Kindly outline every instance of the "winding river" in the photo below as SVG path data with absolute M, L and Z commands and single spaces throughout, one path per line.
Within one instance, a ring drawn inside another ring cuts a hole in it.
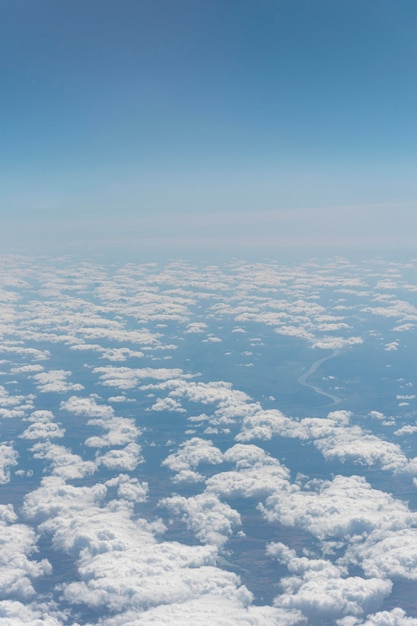
M 322 363 L 334 357 L 339 354 L 339 350 L 335 350 L 329 355 L 321 358 L 315 361 L 305 373 L 298 377 L 297 381 L 302 385 L 307 387 L 311 389 L 316 393 L 326 397 L 332 401 L 331 405 L 335 405 L 341 402 L 341 398 L 333 394 L 327 392 L 322 389 L 318 386 L 307 382 L 307 380 L 311 375 L 315 373 Z

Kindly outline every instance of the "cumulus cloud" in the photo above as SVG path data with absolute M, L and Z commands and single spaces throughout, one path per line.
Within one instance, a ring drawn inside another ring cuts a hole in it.
M 88 476 L 94 473 L 96 469 L 96 463 L 91 461 L 85 461 L 78 455 L 72 453 L 68 448 L 46 441 L 35 444 L 32 448 L 34 458 L 45 460 L 50 464 L 50 470 L 52 475 L 61 477 L 66 480 L 81 478 Z
M 252 596 L 233 573 L 224 571 L 216 567 L 217 549 L 214 545 L 198 546 L 189 546 L 173 542 L 157 542 L 156 535 L 165 529 L 160 522 L 149 523 L 142 519 L 134 518 L 132 506 L 127 502 L 111 500 L 106 504 L 107 490 L 105 485 L 95 485 L 91 487 L 78 487 L 67 485 L 58 477 L 43 478 L 41 487 L 26 497 L 23 509 L 26 516 L 37 523 L 39 532 L 50 535 L 55 549 L 63 550 L 74 558 L 78 567 L 79 580 L 65 582 L 62 586 L 62 593 L 70 604 L 83 605 L 113 612 L 135 611 L 136 619 L 142 619 L 137 610 L 144 612 L 160 605 L 174 605 L 204 599 L 208 594 L 221 602 L 222 598 L 246 609 L 251 604 Z
M 82 384 L 68 382 L 67 378 L 73 374 L 69 371 L 63 370 L 49 370 L 49 371 L 36 374 L 33 377 L 37 384 L 37 389 L 42 393 L 63 393 L 69 391 L 76 391 L 81 390 L 84 388 Z
M 365 541 L 354 545 L 350 546 L 346 553 L 346 559 L 352 562 L 359 563 L 366 576 L 377 576 L 383 578 L 405 578 L 411 580 L 417 580 L 417 527 L 399 527 L 401 528 L 390 529 L 380 528 L 369 534 Z
M 306 490 L 294 484 L 285 491 L 278 490 L 267 498 L 265 505 L 261 504 L 260 509 L 269 521 L 279 521 L 285 525 L 301 527 L 320 539 L 330 537 L 346 540 L 351 536 L 371 532 L 379 527 L 396 529 L 406 527 L 417 522 L 417 514 L 410 511 L 407 506 L 387 493 L 374 489 L 361 476 L 345 476 L 337 475 L 330 481 L 322 481 L 306 484 Z
M 408 617 L 403 609 L 398 607 L 388 611 L 384 611 L 378 612 L 372 615 L 368 615 L 366 620 L 364 621 L 354 618 L 343 618 L 337 622 L 337 626 L 417 626 L 417 618 Z
M 141 454 L 141 447 L 135 443 L 130 443 L 123 448 L 110 450 L 104 454 L 96 456 L 97 463 L 102 465 L 109 469 L 121 471 L 132 471 L 136 469 L 137 465 L 143 462 L 143 458 Z
M 215 474 L 206 480 L 207 491 L 211 491 L 224 498 L 240 496 L 249 498 L 254 497 L 262 498 L 278 490 L 289 488 L 290 471 L 282 465 L 279 461 L 268 455 L 259 447 L 252 445 L 237 444 L 225 452 L 224 457 L 225 461 L 235 463 L 237 469 Z
M 177 472 L 176 481 L 185 480 L 189 472 L 194 472 L 198 467 L 202 463 L 213 465 L 222 463 L 223 459 L 223 455 L 219 449 L 215 447 L 211 441 L 197 437 L 193 437 L 192 439 L 188 440 L 179 446 L 178 450 L 163 460 L 162 465 L 167 467 L 172 471 Z
M 201 542 L 221 546 L 226 542 L 233 532 L 241 523 L 240 514 L 228 505 L 222 502 L 212 493 L 203 493 L 196 496 L 187 498 L 180 496 L 175 496 L 161 500 L 161 505 L 165 506 L 173 515 L 180 516 L 187 526 Z
M 32 583 L 34 579 L 51 574 L 52 569 L 49 562 L 45 559 L 37 561 L 30 558 L 37 551 L 36 540 L 36 534 L 29 526 L 17 523 L 17 518 L 11 505 L 1 505 L 0 512 L 0 543 L 2 547 L 0 554 L 0 565 L 2 574 L 0 578 L 0 600 L 11 598 L 22 600 L 33 597 L 36 593 Z
M 101 419 L 91 419 L 86 423 L 90 426 L 99 426 L 104 433 L 100 435 L 90 437 L 85 440 L 85 444 L 90 447 L 102 448 L 117 445 L 125 445 L 131 442 L 135 442 L 141 433 L 141 431 L 135 424 L 133 419 L 114 417 Z
M 410 506 L 393 495 L 400 479 L 410 487 L 417 472 L 413 435 L 416 429 L 405 380 L 397 380 L 391 391 L 400 403 L 390 421 L 364 401 L 363 413 L 315 411 L 308 407 L 289 418 L 277 409 L 286 380 L 270 384 L 269 371 L 258 392 L 257 381 L 243 378 L 241 390 L 227 380 L 214 380 L 208 368 L 190 375 L 179 367 L 147 367 L 187 340 L 206 350 L 220 339 L 232 366 L 248 365 L 245 357 L 266 355 L 281 346 L 295 346 L 294 358 L 314 360 L 312 349 L 342 351 L 336 367 L 342 367 L 345 350 L 354 358 L 356 348 L 365 341 L 378 359 L 399 347 L 391 326 L 404 333 L 416 327 L 415 288 L 400 277 L 404 267 L 378 263 L 356 266 L 340 259 L 289 266 L 233 261 L 228 268 L 196 267 L 184 262 L 169 263 L 165 268 L 149 264 L 107 268 L 65 260 L 54 263 L 7 261 L 14 270 L 0 273 L 0 283 L 13 285 L 14 293 L 5 288 L 1 320 L 4 387 L 0 387 L 0 419 L 14 418 L 4 425 L 8 440 L 0 443 L 0 479 L 6 496 L 13 494 L 17 451 L 25 450 L 24 464 L 16 498 L 24 497 L 21 520 L 10 506 L 0 508 L 0 529 L 4 542 L 4 584 L 0 604 L 0 625 L 55 626 L 88 619 L 86 609 L 95 611 L 101 626 L 132 626 L 150 624 L 285 625 L 326 621 L 342 626 L 412 626 L 416 620 L 399 608 L 381 612 L 381 604 L 396 582 L 417 580 L 417 516 Z M 260 606 L 235 573 L 221 568 L 225 555 L 256 587 L 258 571 L 263 582 L 262 566 L 275 567 L 282 584 L 272 606 Z M 231 550 L 257 531 L 257 520 L 269 534 L 289 543 L 270 543 L 267 555 L 255 551 L 253 567 L 245 568 L 245 543 L 241 555 Z M 35 581 L 50 575 L 50 565 L 35 550 L 46 545 L 57 560 L 64 552 L 70 566 L 58 585 L 51 576 L 45 596 Z M 81 384 L 67 368 L 45 370 L 44 360 L 68 354 L 74 374 L 85 360 L 82 383 L 90 387 L 83 398 Z M 285 449 L 286 459 L 294 449 L 310 452 L 313 445 L 321 453 L 314 468 L 293 456 L 283 465 L 278 452 Z M 173 430 L 168 449 L 158 444 L 161 412 L 169 412 Z M 99 384 L 117 393 L 104 401 L 93 392 Z M 157 501 L 169 527 L 153 517 Z M 171 472 L 172 480 L 154 470 L 160 462 Z M 140 438 L 145 428 L 149 449 L 142 451 Z M 343 475 L 326 475 L 330 461 Z M 405 336 L 395 360 L 409 349 Z M 186 361 L 187 372 L 205 363 Z M 286 449 L 288 438 L 311 446 L 294 443 Z M 51 353 L 31 346 L 53 347 Z M 20 391 L 34 388 L 39 396 Z M 56 444 L 67 433 L 65 446 Z M 383 482 L 376 468 L 385 470 Z
M 159 399 L 151 406 L 150 411 L 161 411 L 182 412 L 186 412 L 184 408 L 182 408 L 181 404 L 174 398 L 167 397 Z
M 275 600 L 275 605 L 290 608 L 295 608 L 310 616 L 332 619 L 345 615 L 359 615 L 374 610 L 380 606 L 384 598 L 391 593 L 392 582 L 378 578 L 362 578 L 358 576 L 347 576 L 347 571 L 323 559 L 311 559 L 304 557 L 297 557 L 295 551 L 290 549 L 282 543 L 271 543 L 267 549 L 267 553 L 286 565 L 292 575 L 282 579 L 280 585 L 284 591 Z
M 236 441 L 250 441 L 254 439 L 269 440 L 275 435 L 283 437 L 298 438 L 304 441 L 311 440 L 317 449 L 329 460 L 339 459 L 342 463 L 349 460 L 359 464 L 374 465 L 380 466 L 384 470 L 396 472 L 401 471 L 414 472 L 413 467 L 399 445 L 385 440 L 375 435 L 367 433 L 359 426 L 349 425 L 351 414 L 347 411 L 342 410 L 329 413 L 326 418 L 306 418 L 299 420 L 288 418 L 278 411 L 274 410 L 264 411 L 260 410 L 244 418 L 241 431 L 236 437 Z
M 98 405 L 94 396 L 85 397 L 72 396 L 65 401 L 61 402 L 60 408 L 78 416 L 94 417 L 109 418 L 114 416 L 114 410 L 109 405 Z
M 110 618 L 103 621 L 103 626 L 203 626 L 210 624 L 221 626 L 294 626 L 298 624 L 304 624 L 306 620 L 299 611 L 266 606 L 258 606 L 248 605 L 244 598 L 219 596 L 211 593 L 207 593 L 198 598 L 152 608 L 144 612 L 138 617 L 137 612 L 131 611 L 114 618 Z
M 99 374 L 103 384 L 109 386 L 125 390 L 135 388 L 139 382 L 145 379 L 166 380 L 183 376 L 182 370 L 177 368 L 170 369 L 166 368 L 136 368 L 107 366 L 93 368 L 93 372 Z
M 0 626 L 63 626 L 65 618 L 64 612 L 55 609 L 46 603 L 36 602 L 25 603 L 15 600 L 0 600 Z M 79 626 L 75 622 L 72 626 Z
M 13 446 L 9 444 L 4 443 L 0 445 L 0 484 L 7 484 L 10 480 L 10 469 L 18 464 L 18 453 L 14 450 Z

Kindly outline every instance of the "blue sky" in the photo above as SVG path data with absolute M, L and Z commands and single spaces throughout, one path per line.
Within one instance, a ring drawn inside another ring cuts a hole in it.
M 220 249 L 340 245 L 412 247 L 417 197 L 416 175 L 417 87 L 414 77 L 417 58 L 416 0 L 117 0 L 36 0 L 1 1 L 0 40 L 0 75 L 2 87 L 1 204 L 4 243 L 23 251 L 34 247 L 86 249 L 93 246 L 198 249 Z

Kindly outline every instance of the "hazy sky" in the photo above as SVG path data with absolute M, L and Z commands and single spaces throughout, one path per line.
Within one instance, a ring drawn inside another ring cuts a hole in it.
M 18 250 L 104 247 L 126 249 L 130 247 L 233 250 L 239 248 L 341 245 L 412 247 L 417 226 L 417 125 L 416 38 L 417 4 L 415 0 L 125 0 L 0 0 L 1 133 L 0 204 L 3 246 Z

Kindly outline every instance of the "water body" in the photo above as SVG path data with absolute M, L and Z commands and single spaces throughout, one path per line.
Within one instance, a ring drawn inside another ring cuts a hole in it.
M 321 358 L 315 361 L 306 372 L 299 376 L 297 380 L 299 384 L 300 384 L 311 389 L 316 393 L 330 399 L 332 403 L 327 403 L 331 406 L 338 404 L 342 401 L 340 397 L 325 391 L 320 387 L 311 383 L 307 382 L 307 379 L 317 371 L 321 364 L 339 354 L 339 350 L 335 350 L 329 355 Z

